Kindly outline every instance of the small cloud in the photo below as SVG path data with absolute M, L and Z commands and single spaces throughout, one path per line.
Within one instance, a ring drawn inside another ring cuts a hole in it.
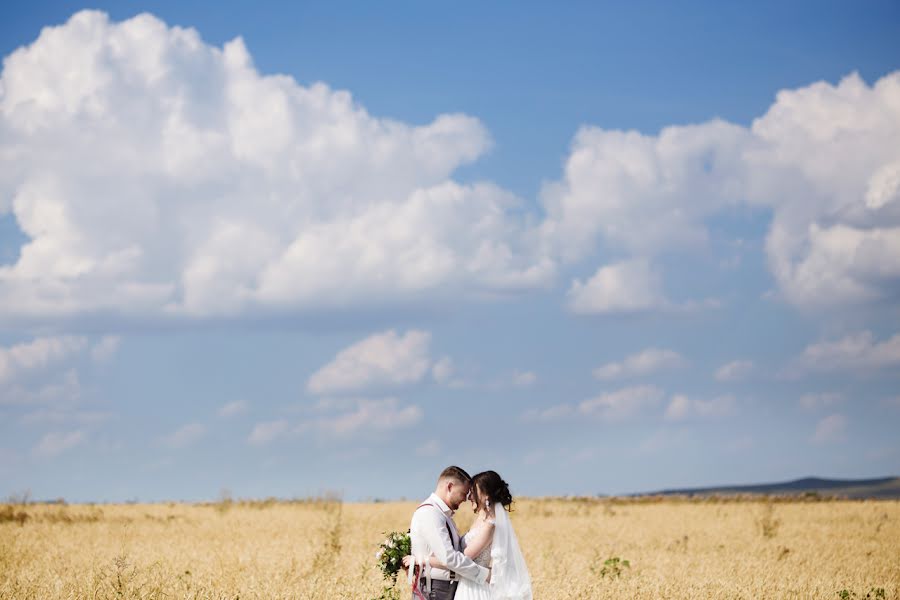
M 248 443 L 252 445 L 263 445 L 269 443 L 287 432 L 288 428 L 288 422 L 284 420 L 278 420 L 259 423 L 255 425 L 248 438 Z
M 836 341 L 827 341 L 808 345 L 799 357 L 795 358 L 785 373 L 786 377 L 798 377 L 811 372 L 854 372 L 862 374 L 884 369 L 900 367 L 900 333 L 882 342 L 877 342 L 870 330 L 848 335 Z
M 298 427 L 298 431 L 303 431 L 311 429 L 318 432 L 335 435 L 350 435 L 359 432 L 379 432 L 390 431 L 408 428 L 420 422 L 423 417 L 423 410 L 417 405 L 401 406 L 396 398 L 387 398 L 378 400 L 366 399 L 358 399 L 354 408 L 348 412 L 340 414 L 322 417 L 302 424 Z
M 634 416 L 644 409 L 657 405 L 663 399 L 663 391 L 657 387 L 650 385 L 628 387 L 614 392 L 606 393 L 579 403 L 578 409 L 581 414 L 598 417 L 603 420 L 612 421 L 623 420 Z
M 66 336 L 58 337 L 41 337 L 28 342 L 0 348 L 0 383 L 14 379 L 23 373 L 37 371 L 55 363 L 59 362 L 83 349 L 87 342 L 84 337 Z
M 574 408 L 568 404 L 561 404 L 545 408 L 535 408 L 527 410 L 522 414 L 521 419 L 527 422 L 545 422 L 558 420 L 569 416 L 574 413 Z
M 184 426 L 172 433 L 162 438 L 161 441 L 164 446 L 174 449 L 183 448 L 193 444 L 205 435 L 207 429 L 204 425 L 197 423 L 193 423 Z
M 528 387 L 533 385 L 537 382 L 538 378 L 534 372 L 528 371 L 522 371 L 516 370 L 512 376 L 512 382 L 514 386 L 521 387 Z
M 650 348 L 630 356 L 621 361 L 608 363 L 593 370 L 593 376 L 600 380 L 608 380 L 647 375 L 662 370 L 679 368 L 686 365 L 687 361 L 679 354 L 671 350 L 654 348 Z
M 754 363 L 749 360 L 736 360 L 723 365 L 716 370 L 714 376 L 717 381 L 737 381 L 745 378 L 754 370 Z
M 311 393 L 319 394 L 354 391 L 372 387 L 408 385 L 422 380 L 431 366 L 429 351 L 431 336 L 429 332 L 412 330 L 400 336 L 394 329 L 368 337 L 339 352 L 333 360 L 320 369 L 309 378 L 307 388 Z
M 638 312 L 666 308 L 670 304 L 663 294 L 661 277 L 648 261 L 643 259 L 635 259 L 616 263 L 599 268 L 591 278 L 584 282 L 578 279 L 574 280 L 567 294 L 569 310 L 577 314 L 604 314 Z
M 843 442 L 846 439 L 847 419 L 844 415 L 838 414 L 832 414 L 820 420 L 817 425 L 813 436 L 812 441 L 818 444 L 835 443 Z
M 677 394 L 672 397 L 665 414 L 666 420 L 683 420 L 690 417 L 708 418 L 725 416 L 732 413 L 736 404 L 735 398 L 730 395 L 721 396 L 708 400 L 690 398 L 682 394 Z
M 450 383 L 455 371 L 453 362 L 450 357 L 444 356 L 433 364 L 432 369 L 432 375 L 435 381 L 440 384 Z
M 804 409 L 811 410 L 819 409 L 834 405 L 844 400 L 841 393 L 826 392 L 824 393 L 814 393 L 804 394 L 800 399 L 800 404 Z
M 217 412 L 218 416 L 226 418 L 238 415 L 246 411 L 248 407 L 247 402 L 239 400 L 235 401 L 229 402 L 220 407 Z
M 48 458 L 58 455 L 83 443 L 85 439 L 85 435 L 81 430 L 64 433 L 60 433 L 54 432 L 45 434 L 34 449 L 34 454 L 38 456 Z
M 435 456 L 439 453 L 441 449 L 441 445 L 438 441 L 433 439 L 416 448 L 415 452 L 418 456 L 429 457 Z
M 101 340 L 94 345 L 91 350 L 91 357 L 94 362 L 101 363 L 109 362 L 119 349 L 122 339 L 118 336 L 104 336 Z

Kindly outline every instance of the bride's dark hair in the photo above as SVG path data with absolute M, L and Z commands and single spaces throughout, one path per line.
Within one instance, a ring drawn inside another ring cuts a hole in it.
M 507 482 L 502 479 L 497 472 L 490 470 L 476 474 L 472 479 L 474 494 L 477 506 L 481 508 L 485 506 L 487 499 L 494 505 L 498 503 L 504 505 L 509 512 L 513 501 Z

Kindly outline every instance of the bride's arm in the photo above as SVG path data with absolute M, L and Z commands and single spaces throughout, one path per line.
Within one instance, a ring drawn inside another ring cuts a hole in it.
M 473 559 L 478 556 L 491 540 L 493 535 L 494 527 L 494 523 L 489 520 L 477 528 L 474 534 L 466 537 L 466 546 L 464 552 L 466 556 Z
M 476 529 L 473 535 L 467 534 L 464 553 L 468 558 L 473 559 L 479 554 L 490 541 L 493 534 L 494 524 L 489 521 Z M 430 567 L 447 570 L 447 565 L 443 564 L 436 556 L 432 555 L 428 559 Z M 408 568 L 411 563 L 412 557 L 407 556 L 402 559 L 404 568 Z

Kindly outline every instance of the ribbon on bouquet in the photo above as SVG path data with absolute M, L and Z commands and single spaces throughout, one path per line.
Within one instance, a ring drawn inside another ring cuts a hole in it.
M 424 574 L 426 578 L 426 589 L 430 594 L 431 588 L 431 579 L 430 566 L 427 558 L 417 558 L 413 555 L 412 563 L 408 572 L 408 583 L 412 583 L 412 593 L 414 599 L 427 600 L 420 589 L 419 586 L 420 573 Z

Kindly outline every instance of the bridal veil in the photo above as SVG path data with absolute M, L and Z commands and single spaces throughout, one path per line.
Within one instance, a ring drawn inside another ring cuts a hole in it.
M 491 553 L 492 562 L 491 589 L 491 596 L 493 600 L 532 600 L 531 580 L 506 508 L 498 502 L 495 511 L 495 528 Z

